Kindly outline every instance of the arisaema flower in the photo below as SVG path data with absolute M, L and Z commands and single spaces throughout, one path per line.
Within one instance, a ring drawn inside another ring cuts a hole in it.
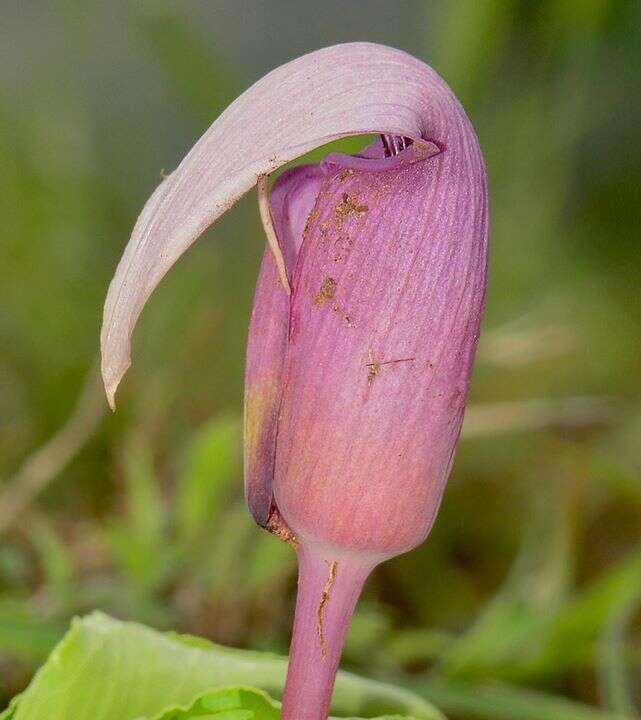
M 102 333 L 103 375 L 109 402 L 130 362 L 130 336 L 144 304 L 165 273 L 200 234 L 254 185 L 258 185 L 259 206 L 269 243 L 260 270 L 249 331 L 245 399 L 245 469 L 247 502 L 256 521 L 295 546 L 299 557 L 298 597 L 282 717 L 286 720 L 326 719 L 346 629 L 364 581 L 378 563 L 421 544 L 431 528 L 451 466 L 462 420 L 483 307 L 486 282 L 488 222 L 486 174 L 479 145 L 466 113 L 443 80 L 425 64 L 402 52 L 375 44 L 355 43 L 326 48 L 290 62 L 265 76 L 233 102 L 203 135 L 177 168 L 155 191 L 142 211 L 108 292 Z M 353 156 L 331 153 L 319 164 L 295 167 L 280 175 L 269 194 L 266 176 L 285 163 L 340 137 L 374 133 L 378 139 Z

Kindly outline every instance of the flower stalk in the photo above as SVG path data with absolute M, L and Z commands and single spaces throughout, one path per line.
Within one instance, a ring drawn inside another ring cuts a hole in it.
M 281 720 L 325 720 L 328 714 L 335 677 L 338 669 L 343 645 L 351 617 L 364 583 L 376 562 L 370 558 L 363 558 L 356 554 L 344 554 L 334 560 L 335 554 L 320 548 L 302 545 L 298 550 L 299 574 L 296 606 L 288 670 L 282 705 Z

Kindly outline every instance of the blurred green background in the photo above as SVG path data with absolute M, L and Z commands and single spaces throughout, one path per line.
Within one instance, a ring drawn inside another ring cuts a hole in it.
M 109 280 L 144 200 L 229 101 L 269 69 L 314 48 L 364 38 L 400 47 L 427 61 L 444 76 L 468 109 L 485 151 L 492 199 L 492 253 L 488 304 L 463 439 L 438 521 L 426 545 L 379 568 L 368 584 L 348 639 L 343 666 L 415 687 L 454 718 L 595 720 L 638 717 L 641 700 L 641 332 L 639 221 L 641 162 L 640 86 L 641 3 L 600 0 L 302 1 L 218 2 L 2 2 L 0 47 L 0 708 L 26 684 L 74 615 L 95 608 L 156 626 L 204 635 L 221 643 L 287 652 L 296 577 L 295 559 L 288 547 L 254 527 L 242 503 L 241 427 L 244 339 L 263 240 L 254 195 L 250 195 L 203 237 L 162 283 L 142 317 L 135 339 L 134 365 L 122 387 L 117 414 L 107 414 L 96 371 L 101 308 Z

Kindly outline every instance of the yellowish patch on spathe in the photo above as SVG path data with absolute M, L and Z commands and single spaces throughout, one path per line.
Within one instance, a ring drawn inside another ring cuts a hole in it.
M 273 374 L 262 378 L 253 380 L 246 386 L 244 413 L 244 439 L 246 451 L 250 457 L 257 448 L 267 423 L 271 424 L 276 422 L 277 401 L 280 388 L 280 375 Z

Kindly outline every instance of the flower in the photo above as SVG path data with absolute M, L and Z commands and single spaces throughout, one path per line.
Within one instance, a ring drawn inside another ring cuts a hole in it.
M 486 176 L 478 142 L 464 111 L 443 80 L 425 64 L 399 51 L 365 42 L 325 48 L 275 69 L 244 93 L 216 120 L 178 167 L 154 192 L 138 220 L 107 297 L 102 335 L 103 375 L 109 401 L 129 364 L 131 333 L 144 304 L 166 271 L 200 234 L 254 184 L 258 184 L 260 210 L 269 243 L 260 269 L 248 339 L 245 405 L 245 465 L 247 502 L 256 521 L 297 546 L 300 571 L 295 623 L 282 715 L 285 720 L 321 720 L 326 718 L 347 625 L 366 577 L 378 563 L 422 543 L 432 525 L 448 476 L 460 430 L 485 296 L 488 224 Z M 330 153 L 320 164 L 295 167 L 281 174 L 268 194 L 266 176 L 281 165 L 333 139 L 356 134 L 376 134 L 379 138 L 355 156 Z

